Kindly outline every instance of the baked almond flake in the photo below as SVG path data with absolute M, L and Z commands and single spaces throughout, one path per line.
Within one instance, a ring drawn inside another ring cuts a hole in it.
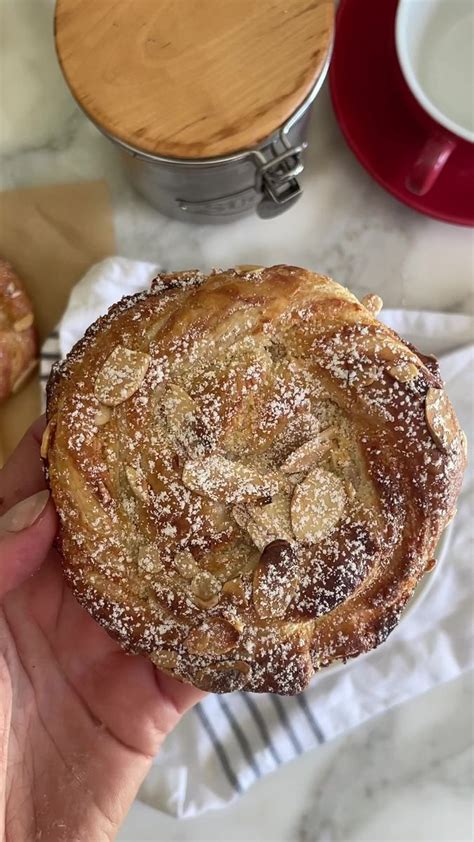
M 52 418 L 48 423 L 43 433 L 42 438 L 40 450 L 40 454 L 41 458 L 46 459 L 48 454 L 49 447 L 54 429 L 55 425 L 55 422 Z
M 379 372 L 376 366 L 370 366 L 358 369 L 357 368 L 350 372 L 350 385 L 354 385 L 361 389 L 370 386 L 379 379 Z
M 149 501 L 149 488 L 143 477 L 137 469 L 129 465 L 125 465 L 125 473 L 130 487 L 134 494 L 141 502 L 146 503 Z
M 293 550 L 289 542 L 282 540 L 274 540 L 263 551 L 253 577 L 253 603 L 258 616 L 263 619 L 270 619 L 283 617 L 288 606 L 298 591 L 299 585 L 296 563 Z
M 13 328 L 15 332 L 22 332 L 30 328 L 33 324 L 34 318 L 32 313 L 28 313 L 13 324 Z
M 343 481 L 336 475 L 330 472 L 319 468 L 314 468 L 300 484 L 295 487 L 291 503 L 291 520 L 294 533 L 298 540 L 309 543 L 316 543 L 331 532 L 343 515 L 347 502 L 347 498 Z
M 239 630 L 227 620 L 221 617 L 210 617 L 199 626 L 192 629 L 186 639 L 185 644 L 189 652 L 193 654 L 203 654 L 212 656 L 216 656 L 224 654 L 235 648 L 238 643 L 240 636 Z
M 132 396 L 140 387 L 146 375 L 151 359 L 148 354 L 118 345 L 112 352 L 102 366 L 95 380 L 94 391 L 96 397 L 104 404 L 108 406 L 117 406 Z
M 194 603 L 200 608 L 205 609 L 214 607 L 219 601 L 222 588 L 221 584 L 217 578 L 207 571 L 201 571 L 193 577 L 191 584 L 191 597 Z
M 148 656 L 149 658 L 156 667 L 165 671 L 171 671 L 177 666 L 178 656 L 174 651 L 162 649 L 154 652 Z
M 112 412 L 111 407 L 103 405 L 98 408 L 94 417 L 94 424 L 97 426 L 102 426 L 106 424 L 110 419 Z
M 290 517 L 290 500 L 288 496 L 280 494 L 274 497 L 272 502 L 261 506 L 249 504 L 248 508 L 250 516 L 246 529 L 255 545 L 261 550 L 272 541 L 278 539 L 289 541 L 294 540 Z
M 230 597 L 238 603 L 243 603 L 247 602 L 247 598 L 244 583 L 239 576 L 224 583 L 222 590 L 222 592 Z
M 248 273 L 263 271 L 265 267 L 260 265 L 242 264 L 235 267 L 235 272 L 239 275 L 245 275 Z
M 459 428 L 453 408 L 444 390 L 430 387 L 428 390 L 425 401 L 425 415 L 428 428 L 435 443 L 439 448 L 445 451 L 449 450 L 459 432 Z
M 291 453 L 280 467 L 281 471 L 286 474 L 291 474 L 305 471 L 312 467 L 331 447 L 330 436 L 318 436 L 306 442 Z
M 393 366 L 391 366 L 388 370 L 389 375 L 401 383 L 409 382 L 416 378 L 419 374 L 419 369 L 413 363 L 405 361 Z
M 173 561 L 173 565 L 180 575 L 187 579 L 191 579 L 200 572 L 199 566 L 189 550 L 183 550 L 174 555 Z
M 35 359 L 30 361 L 24 370 L 20 374 L 14 383 L 11 390 L 12 394 L 16 394 L 22 387 L 27 381 L 38 366 L 38 361 L 39 360 Z
M 149 544 L 140 546 L 138 551 L 137 560 L 137 564 L 140 571 L 147 574 L 155 574 L 159 571 L 161 575 L 164 571 L 163 563 L 157 548 Z
M 249 663 L 241 661 L 222 661 L 211 665 L 206 669 L 198 670 L 195 677 L 197 686 L 204 690 L 209 690 L 212 692 L 233 692 L 243 689 L 248 683 L 252 676 L 252 669 Z
M 381 310 L 383 306 L 383 302 L 382 298 L 378 295 L 374 293 L 369 293 L 362 298 L 361 302 L 365 307 L 374 317 L 378 315 Z

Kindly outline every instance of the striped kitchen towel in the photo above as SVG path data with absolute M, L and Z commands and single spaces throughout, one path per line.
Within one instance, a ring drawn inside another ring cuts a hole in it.
M 39 377 L 41 385 L 41 408 L 44 412 L 46 401 L 46 386 L 54 363 L 60 360 L 61 356 L 59 344 L 59 332 L 55 329 L 47 338 L 43 344 L 40 356 Z
M 211 695 L 195 707 L 168 738 L 138 796 L 153 807 L 177 816 L 192 816 L 231 802 L 263 776 L 297 756 L 345 732 L 381 712 L 456 676 L 474 665 L 471 631 L 473 588 L 471 569 L 470 527 L 474 484 L 473 468 L 469 466 L 454 525 L 438 550 L 438 563 L 450 544 L 450 555 L 423 584 L 401 622 L 384 646 L 347 664 L 330 667 L 315 676 L 310 687 L 299 696 L 290 698 L 239 692 L 223 696 Z M 442 372 L 464 429 L 471 435 L 473 424 L 471 373 L 474 367 L 473 322 L 469 317 L 438 313 L 386 311 L 382 319 L 422 350 L 442 355 Z M 75 289 L 58 329 L 44 344 L 39 374 L 45 383 L 54 360 L 65 354 L 92 321 L 121 296 L 145 287 L 157 267 L 112 257 L 92 269 Z

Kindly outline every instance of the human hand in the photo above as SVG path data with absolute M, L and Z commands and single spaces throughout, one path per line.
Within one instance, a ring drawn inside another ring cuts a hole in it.
M 4 825 L 6 842 L 31 842 L 35 839 L 97 842 L 113 839 L 163 740 L 184 713 L 203 696 L 201 692 L 156 670 L 146 658 L 125 654 L 76 601 L 63 580 L 58 553 L 52 547 L 57 526 L 56 515 L 45 485 L 38 452 L 44 423 L 42 418 L 30 429 L 0 474 L 0 830 Z

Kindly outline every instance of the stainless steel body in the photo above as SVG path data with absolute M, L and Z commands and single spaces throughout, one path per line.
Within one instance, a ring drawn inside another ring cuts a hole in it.
M 220 223 L 229 222 L 254 212 L 263 218 L 273 217 L 290 207 L 302 193 L 299 177 L 304 169 L 303 159 L 310 108 L 324 80 L 329 64 L 329 56 L 310 94 L 288 121 L 258 147 L 226 157 L 194 160 L 164 158 L 134 149 L 109 134 L 105 135 L 121 148 L 122 159 L 131 181 L 139 193 L 163 214 L 184 221 L 199 223 Z

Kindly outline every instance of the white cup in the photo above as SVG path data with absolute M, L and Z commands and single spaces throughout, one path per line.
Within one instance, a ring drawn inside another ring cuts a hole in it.
M 413 192 L 421 194 L 427 192 L 433 185 L 457 143 L 456 138 L 474 143 L 474 0 L 400 0 L 397 11 L 395 39 L 399 63 L 407 85 L 420 106 L 438 125 L 446 130 L 430 137 L 406 183 Z

